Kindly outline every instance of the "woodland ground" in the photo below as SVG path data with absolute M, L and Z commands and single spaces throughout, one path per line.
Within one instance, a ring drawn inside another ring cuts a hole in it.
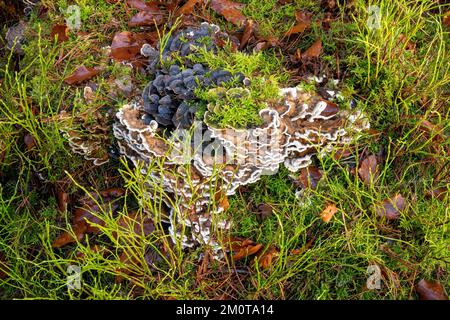
M 138 94 L 148 81 L 146 75 L 109 59 L 103 48 L 110 45 L 115 34 L 122 31 L 143 32 L 141 28 L 127 25 L 136 11 L 121 0 L 44 0 L 24 19 L 28 26 L 22 57 L 13 54 L 2 45 L 0 50 L 0 299 L 53 299 L 415 299 L 426 296 L 431 285 L 443 294 L 450 291 L 450 201 L 449 16 L 450 6 L 433 0 L 412 1 L 408 0 L 386 1 L 243 0 L 242 14 L 258 25 L 257 33 L 244 50 L 251 52 L 258 42 L 278 41 L 263 53 L 268 57 L 276 57 L 288 76 L 281 74 L 285 85 L 294 85 L 313 75 L 339 79 L 338 89 L 347 97 L 354 97 L 370 119 L 371 129 L 352 145 L 315 160 L 314 167 L 321 169 L 322 175 L 316 186 L 305 178 L 305 173 L 290 174 L 284 167 L 275 175 L 265 177 L 228 198 L 229 208 L 223 215 L 234 222 L 229 235 L 241 239 L 241 260 L 230 254 L 220 261 L 212 260 L 206 245 L 185 251 L 170 242 L 155 201 L 137 202 L 143 197 L 142 175 L 122 158 L 112 158 L 100 167 L 73 152 L 61 130 L 77 132 L 82 139 L 100 141 L 102 146 L 115 143 L 110 127 L 115 111 Z M 97 232 L 82 234 L 77 241 L 58 248 L 53 241 L 66 231 L 77 233 L 71 221 L 77 207 L 87 205 L 97 219 Z M 81 29 L 68 32 L 65 41 L 57 41 L 50 36 L 56 25 L 64 23 L 64 12 L 72 3 L 81 7 Z M 226 20 L 206 3 L 196 5 L 186 21 L 210 21 L 239 36 L 239 28 Z M 69 85 L 63 81 L 81 65 L 101 68 L 101 73 L 80 85 Z M 73 266 L 82 268 L 81 289 L 69 290 L 66 279 L 73 273 Z M 304 13 L 311 14 L 311 22 L 303 32 L 285 35 Z M 394 201 L 392 221 L 379 216 L 379 208 L 386 199 Z M 117 89 L 116 79 L 130 81 L 134 90 L 127 94 Z M 367 279 L 378 272 L 381 280 L 379 289 L 367 288 Z M 166 33 L 176 18 L 172 13 L 160 27 L 160 34 Z M 5 34 L 13 20 L 0 25 L 0 44 L 6 44 Z M 329 207 L 338 209 L 329 222 L 325 222 L 321 213 Z M 322 44 L 320 52 L 304 54 L 319 38 Z M 370 5 L 379 7 L 379 25 L 373 26 L 374 18 Z M 97 89 L 88 97 L 83 91 L 87 82 Z M 108 150 L 99 148 L 99 158 L 106 156 Z M 143 208 L 154 213 L 147 220 Z M 341 153 L 347 154 L 348 161 L 340 161 Z M 377 173 L 367 177 L 367 167 Z M 140 231 L 150 225 L 153 232 Z M 85 197 L 102 191 L 102 196 Z M 298 194 L 300 184 L 308 185 Z M 257 255 L 250 252 L 261 245 Z M 162 170 L 156 162 L 153 170 Z

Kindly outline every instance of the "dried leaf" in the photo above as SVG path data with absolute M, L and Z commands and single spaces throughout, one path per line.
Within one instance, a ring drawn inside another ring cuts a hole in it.
M 258 259 L 259 267 L 264 270 L 268 269 L 272 266 L 274 258 L 278 255 L 278 250 L 276 247 L 272 246 L 267 250 L 259 253 L 257 259 Z
M 328 223 L 332 218 L 338 210 L 335 204 L 329 204 L 322 212 L 320 215 L 320 216 L 324 222 Z
M 192 12 L 195 6 L 196 5 L 200 2 L 202 1 L 200 0 L 189 0 L 177 11 L 177 15 L 183 15 L 181 14 L 188 15 L 192 14 Z
M 427 198 L 435 198 L 441 201 L 443 201 L 444 200 L 446 195 L 447 195 L 447 188 L 445 187 L 439 187 L 431 190 L 427 190 L 426 195 Z
M 116 33 L 113 39 L 111 46 L 111 57 L 118 61 L 127 61 L 135 59 L 140 53 L 141 46 L 147 42 L 135 34 L 127 31 Z
M 151 2 L 146 2 L 143 0 L 127 0 L 127 4 L 131 7 L 138 10 L 143 11 L 154 13 L 161 13 L 161 11 L 159 8 L 157 3 Z
M 52 246 L 54 248 L 60 248 L 68 244 L 73 243 L 82 239 L 83 239 L 86 229 L 86 225 L 85 223 L 81 223 L 73 226 L 73 232 L 75 236 L 75 239 L 73 235 L 73 234 L 68 232 L 64 232 L 60 235 L 53 241 Z
M 450 27 L 450 11 L 447 11 L 444 15 L 443 20 L 443 24 L 447 26 L 448 27 Z
M 159 25 L 165 22 L 164 16 L 161 14 L 156 14 L 151 12 L 141 11 L 134 15 L 128 23 L 128 26 L 132 27 L 143 26 L 152 26 Z
M 302 54 L 302 59 L 305 60 L 313 58 L 318 58 L 321 53 L 322 49 L 322 43 L 321 39 L 318 39 Z
M 117 222 L 118 226 L 122 228 L 122 232 L 133 232 L 137 236 L 147 236 L 151 234 L 155 229 L 155 227 L 152 219 L 144 214 L 135 212 L 128 215 L 122 215 Z M 113 233 L 114 236 L 117 236 L 117 233 Z
M 61 190 L 58 190 L 56 194 L 57 198 L 58 207 L 58 211 L 63 213 L 66 212 L 69 200 L 69 194 Z
M 90 79 L 97 75 L 100 71 L 100 69 L 96 68 L 89 68 L 84 66 L 80 66 L 68 77 L 64 80 L 66 84 L 72 85 L 77 84 Z
M 263 221 L 273 214 L 273 208 L 272 206 L 268 204 L 262 203 L 257 206 L 257 210 L 256 217 L 259 222 L 261 222 Z
M 257 244 L 253 241 L 248 239 L 242 239 L 237 238 L 233 239 L 229 239 L 226 248 L 230 248 L 233 253 L 232 260 L 237 261 L 247 257 L 255 254 L 262 248 L 262 244 Z
M 247 19 L 245 23 L 244 30 L 240 43 L 239 50 L 240 50 L 244 49 L 248 42 L 254 31 L 254 21 L 250 19 Z
M 36 145 L 36 141 L 34 137 L 30 134 L 26 134 L 24 137 L 24 142 L 27 150 L 29 151 L 33 149 Z
M 370 155 L 364 159 L 361 163 L 359 170 L 358 168 L 358 173 L 360 177 L 366 185 L 369 185 L 378 178 L 378 168 L 377 157 L 374 155 Z
M 68 40 L 69 39 L 68 34 L 69 28 L 64 24 L 57 24 L 53 26 L 53 27 L 50 35 L 52 39 L 56 37 L 57 37 L 58 44 Z
M 420 300 L 448 300 L 448 296 L 445 292 L 444 287 L 439 282 L 433 281 L 428 281 L 424 279 L 422 279 L 416 286 L 416 290 L 420 297 Z
M 382 204 L 377 206 L 375 210 L 378 215 L 378 216 L 386 218 L 388 220 L 395 220 L 399 218 L 400 214 L 406 206 L 406 203 L 405 198 L 403 198 L 401 194 L 396 194 L 393 199 L 385 199 L 382 203 Z
M 301 169 L 300 174 L 298 180 L 302 188 L 306 188 L 315 189 L 317 188 L 318 183 L 322 177 L 322 173 L 318 168 L 313 166 L 308 166 L 310 167 L 303 168 Z
M 223 16 L 226 20 L 232 23 L 237 26 L 242 26 L 245 22 L 246 18 L 241 11 L 244 6 L 245 5 L 237 3 L 227 0 L 211 0 L 211 9 L 218 13 L 218 14 Z
M 286 32 L 285 36 L 289 36 L 295 34 L 301 33 L 303 32 L 311 26 L 311 21 L 300 21 Z

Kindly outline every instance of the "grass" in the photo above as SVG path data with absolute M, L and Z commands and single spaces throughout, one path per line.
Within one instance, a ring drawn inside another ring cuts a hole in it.
M 332 153 L 314 160 L 324 173 L 316 189 L 298 194 L 294 182 L 299 177 L 283 168 L 275 175 L 267 176 L 229 198 L 230 208 L 219 217 L 233 220 L 230 235 L 250 239 L 263 245 L 264 251 L 276 247 L 278 252 L 269 268 L 263 268 L 259 259 L 208 261 L 210 248 L 203 246 L 183 251 L 179 244 L 170 245 L 163 220 L 166 214 L 162 201 L 164 191 L 154 185 L 154 201 L 147 196 L 147 176 L 126 162 L 112 159 L 105 165 L 95 166 L 81 156 L 72 153 L 61 131 L 75 129 L 87 136 L 95 125 L 111 126 L 112 118 L 97 120 L 87 115 L 112 113 L 130 98 L 111 94 L 113 80 L 131 75 L 139 88 L 149 79 L 124 66 L 110 63 L 99 48 L 110 44 L 114 32 L 128 30 L 126 23 L 131 15 L 120 2 L 109 4 L 105 1 L 75 1 L 41 1 L 50 8 L 47 19 L 32 15 L 29 22 L 32 35 L 20 62 L 3 50 L 0 55 L 0 268 L 7 276 L 0 279 L 0 298 L 39 299 L 199 299 L 222 298 L 247 299 L 408 299 L 418 297 L 413 288 L 421 278 L 439 281 L 449 293 L 450 234 L 449 143 L 450 127 L 448 97 L 450 78 L 448 28 L 442 24 L 442 16 L 450 7 L 433 1 L 355 1 L 351 10 L 338 9 L 328 32 L 315 27 L 289 40 L 285 46 L 287 51 L 299 48 L 302 52 L 320 36 L 323 43 L 320 72 L 342 79 L 339 89 L 347 96 L 356 96 L 360 107 L 371 117 L 371 130 L 351 148 L 384 155 L 378 179 L 367 186 L 351 172 L 358 168 L 360 152 L 347 164 L 334 158 Z M 58 249 L 52 248 L 52 242 L 62 232 L 71 230 L 72 213 L 82 195 L 119 186 L 127 191 L 114 210 L 107 201 L 95 215 L 105 222 L 99 234 L 85 236 L 82 240 Z M 250 75 L 258 79 L 275 77 L 274 83 L 297 83 L 300 75 L 279 72 L 281 66 L 289 66 L 289 62 L 278 58 L 285 51 L 251 54 L 238 53 L 227 56 L 203 56 L 211 65 Z M 293 25 L 295 10 L 308 10 L 321 20 L 325 10 L 315 1 L 296 1 L 272 11 L 274 1 L 245 0 L 244 14 L 259 22 L 262 34 L 280 36 Z M 82 8 L 82 30 L 90 36 L 72 34 L 67 42 L 59 44 L 48 39 L 52 25 L 63 20 L 63 10 L 75 2 Z M 83 87 L 68 87 L 63 81 L 78 65 L 103 66 L 106 71 L 92 80 L 98 85 L 95 101 L 89 104 L 83 100 Z M 375 212 L 375 205 L 397 193 L 405 196 L 407 205 L 397 222 L 380 221 Z M 373 30 L 367 27 L 367 5 L 379 5 L 381 12 L 381 28 Z M 82 286 L 80 290 L 68 290 L 67 283 L 71 265 L 82 267 Z M 368 266 L 378 265 L 382 272 L 381 289 L 367 289 Z M 149 237 L 135 231 L 140 218 L 152 217 L 156 230 Z M 273 206 L 273 214 L 260 223 L 255 212 L 261 202 Z M 59 211 L 57 190 L 63 188 L 71 198 L 68 211 Z M 323 222 L 319 214 L 331 202 L 339 209 L 329 223 Z M 442 200 L 428 196 L 428 192 L 440 186 L 448 191 Z M 228 29 L 233 28 L 218 16 L 212 16 L 213 21 Z M 27 148 L 23 138 L 28 135 L 33 136 L 34 146 Z M 164 170 L 161 161 L 150 164 L 151 171 Z M 58 116 L 63 109 L 70 117 L 62 119 Z M 220 240 L 229 234 L 217 232 Z M 255 93 L 268 89 L 259 87 Z M 134 212 L 134 219 L 126 219 Z

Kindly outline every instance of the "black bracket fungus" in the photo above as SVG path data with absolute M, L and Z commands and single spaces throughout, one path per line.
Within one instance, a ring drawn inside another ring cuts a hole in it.
M 180 241 L 183 247 L 191 247 L 198 243 L 208 244 L 218 250 L 218 245 L 212 231 L 215 228 L 228 228 L 231 221 L 222 221 L 214 218 L 225 209 L 216 200 L 218 194 L 233 195 L 238 187 L 258 181 L 263 175 L 276 173 L 281 163 L 294 172 L 311 164 L 311 158 L 315 153 L 331 151 L 334 145 L 347 143 L 356 137 L 357 133 L 369 127 L 361 112 L 341 110 L 337 103 L 323 99 L 319 94 L 304 89 L 300 86 L 293 88 L 278 88 L 278 100 L 264 102 L 259 114 L 261 125 L 249 128 L 236 128 L 232 126 L 219 126 L 209 119 L 221 107 L 217 102 L 226 97 L 239 101 L 251 92 L 245 83 L 250 80 L 242 74 L 232 74 L 225 70 L 211 70 L 206 66 L 188 59 L 200 46 L 215 53 L 220 49 L 215 38 L 227 39 L 227 35 L 221 32 L 217 26 L 204 23 L 197 28 L 189 28 L 176 32 L 156 48 L 145 45 L 140 51 L 149 58 L 149 73 L 153 78 L 143 92 L 143 103 L 135 102 L 124 106 L 119 110 L 114 128 L 120 151 L 137 165 L 144 163 L 144 170 L 151 181 L 148 186 L 163 186 L 164 194 L 149 190 L 148 194 L 150 198 L 156 195 L 168 198 L 163 200 L 171 209 L 169 232 L 174 239 Z M 204 101 L 196 95 L 196 88 L 211 90 L 218 98 L 215 103 Z M 155 159 L 164 159 L 164 170 L 146 170 Z M 206 110 L 202 115 L 197 112 L 202 104 Z M 183 128 L 195 134 L 179 134 Z M 199 133 L 200 141 L 196 141 L 195 132 Z M 187 143 L 179 137 L 187 137 Z

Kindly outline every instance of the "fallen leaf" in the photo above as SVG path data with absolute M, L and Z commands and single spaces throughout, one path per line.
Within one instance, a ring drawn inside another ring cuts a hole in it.
M 79 206 L 74 210 L 72 220 L 72 227 L 75 237 L 69 232 L 65 232 L 58 237 L 51 245 L 55 248 L 59 248 L 73 242 L 79 241 L 84 238 L 84 235 L 88 233 L 97 233 L 101 230 L 96 225 L 104 226 L 105 222 L 96 215 L 104 210 L 111 210 L 114 212 L 120 207 L 115 203 L 113 201 L 123 196 L 125 191 L 119 188 L 111 188 L 99 192 L 99 194 L 95 193 L 82 197 L 79 201 Z
M 377 206 L 375 210 L 378 215 L 378 216 L 386 218 L 388 220 L 395 220 L 399 218 L 400 214 L 406 206 L 406 202 L 405 198 L 403 198 L 401 194 L 396 194 L 393 199 L 385 199 L 382 203 L 382 204 Z
M 246 17 L 242 14 L 241 10 L 243 9 L 244 5 L 239 3 L 237 3 L 227 0 L 211 0 L 211 9 L 221 15 L 228 21 L 239 27 L 245 23 Z
M 338 210 L 335 204 L 329 204 L 322 212 L 320 215 L 320 216 L 324 222 L 328 223 L 332 218 Z
M 101 70 L 97 68 L 89 68 L 84 66 L 80 66 L 68 77 L 64 80 L 66 84 L 72 85 L 77 84 L 90 79 L 97 75 Z
M 155 229 L 153 221 L 151 218 L 142 213 L 135 212 L 128 215 L 122 215 L 119 219 L 117 223 L 120 228 L 121 228 L 121 232 L 133 232 L 137 237 L 145 236 L 143 237 L 150 235 Z M 118 236 L 114 231 L 113 236 Z
M 58 207 L 58 211 L 63 213 L 66 212 L 69 200 L 69 194 L 61 190 L 59 190 L 56 192 Z
M 248 42 L 254 31 L 254 21 L 250 19 L 247 19 L 245 23 L 244 30 L 240 43 L 239 50 L 240 50 L 244 49 Z
M 52 246 L 54 248 L 60 248 L 66 245 L 83 239 L 86 229 L 86 224 L 82 223 L 84 224 L 77 224 L 72 227 L 74 235 L 72 233 L 68 232 L 64 232 L 60 235 L 53 241 Z
M 305 31 L 306 29 L 310 27 L 310 23 L 306 22 L 299 22 L 291 28 L 285 33 L 285 36 L 289 36 L 295 34 L 301 33 Z
M 309 240 L 302 248 L 296 249 L 291 250 L 291 254 L 293 255 L 297 255 L 302 254 L 308 250 L 312 245 L 313 241 L 314 243 L 315 238 L 313 238 Z
M 313 166 L 308 166 L 310 167 L 303 168 L 301 169 L 300 174 L 298 180 L 300 184 L 301 187 L 307 189 L 305 188 L 316 189 L 318 184 L 318 183 L 322 177 L 322 173 L 318 168 Z
M 268 204 L 262 203 L 263 204 L 259 204 L 257 207 L 256 217 L 259 222 L 261 222 L 263 221 L 273 214 L 273 208 L 272 206 Z
M 302 54 L 302 59 L 306 60 L 308 59 L 317 58 L 321 54 L 322 48 L 322 43 L 321 39 L 318 39 Z
M 422 279 L 419 282 L 416 286 L 416 290 L 419 295 L 421 301 L 422 300 L 448 300 L 448 296 L 445 292 L 444 287 L 439 282 Z
M 28 151 L 32 150 L 36 145 L 36 141 L 34 137 L 30 134 L 26 134 L 24 137 L 24 142 L 26 147 Z
M 69 28 L 64 24 L 57 24 L 53 26 L 53 27 L 50 35 L 52 39 L 56 37 L 57 37 L 58 44 L 68 40 L 69 39 L 68 34 Z
M 233 239 L 229 239 L 225 244 L 227 245 L 226 248 L 230 248 L 233 254 L 232 259 L 235 261 L 237 261 L 247 257 L 255 254 L 262 248 L 262 244 L 257 244 L 253 241 L 248 239 L 244 239 L 237 238 Z
M 177 11 L 177 15 L 183 15 L 181 14 L 188 15 L 192 14 L 192 12 L 195 6 L 196 5 L 200 2 L 202 1 L 200 0 L 189 0 Z
M 295 25 L 290 29 L 286 32 L 285 36 L 289 36 L 293 34 L 296 34 L 304 32 L 307 29 L 311 27 L 311 14 L 308 14 L 302 11 L 297 11 L 295 14 L 297 24 Z
M 358 173 L 360 177 L 366 185 L 369 185 L 378 178 L 378 166 L 377 159 L 376 155 L 370 155 L 364 159 L 361 163 L 359 170 L 358 168 Z
M 450 11 L 448 11 L 444 14 L 443 21 L 444 25 L 447 25 L 445 26 L 450 27 Z
M 116 33 L 113 39 L 111 46 L 111 57 L 116 60 L 120 62 L 121 61 L 127 61 L 135 59 L 140 53 L 141 46 L 147 42 L 135 34 L 127 31 Z
M 131 7 L 138 10 L 143 11 L 155 13 L 161 13 L 161 11 L 157 3 L 151 2 L 146 2 L 142 0 L 127 0 L 127 4 Z
M 278 250 L 275 246 L 271 246 L 268 250 L 258 253 L 257 257 L 258 263 L 260 268 L 264 270 L 268 269 L 272 266 L 274 258 L 278 255 Z
M 427 190 L 425 195 L 426 195 L 427 198 L 435 198 L 441 201 L 443 201 L 445 197 L 447 194 L 447 188 L 445 187 L 439 187 L 431 190 Z
M 161 14 L 156 14 L 151 12 L 141 11 L 134 15 L 128 23 L 129 28 L 130 27 L 145 26 L 152 26 L 159 25 L 165 22 L 165 17 Z
M 218 192 L 217 192 L 215 196 L 215 200 L 218 204 L 219 209 L 220 208 L 223 208 L 223 211 L 227 211 L 230 205 L 228 199 L 227 195 L 224 192 L 220 191 Z

